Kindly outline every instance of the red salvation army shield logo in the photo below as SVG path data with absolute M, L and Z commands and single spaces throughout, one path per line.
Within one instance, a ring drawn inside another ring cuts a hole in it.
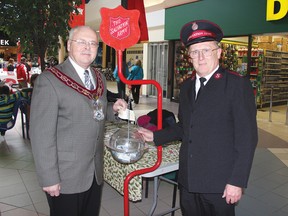
M 132 46 L 138 42 L 140 38 L 139 17 L 141 13 L 137 10 L 127 10 L 122 7 L 123 6 L 119 6 L 114 9 L 103 8 L 102 7 L 100 11 L 102 19 L 100 26 L 100 35 L 103 42 L 117 50 L 124 50 L 127 48 Z
M 121 40 L 129 36 L 130 35 L 130 31 L 129 18 L 125 18 L 119 17 L 118 18 L 110 17 L 110 35 L 119 40 Z

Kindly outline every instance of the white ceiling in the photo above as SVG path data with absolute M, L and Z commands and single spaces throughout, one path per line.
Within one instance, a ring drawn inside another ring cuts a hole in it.
M 98 30 L 100 25 L 101 21 L 100 9 L 103 7 L 110 8 L 114 8 L 120 5 L 121 5 L 121 0 L 90 0 L 90 2 L 86 5 L 85 10 L 86 8 L 85 14 L 86 12 L 85 20 L 85 24 L 91 26 L 93 29 Z M 200 0 L 144 0 L 144 4 L 146 13 L 164 9 L 167 8 L 172 7 L 183 4 L 195 2 Z

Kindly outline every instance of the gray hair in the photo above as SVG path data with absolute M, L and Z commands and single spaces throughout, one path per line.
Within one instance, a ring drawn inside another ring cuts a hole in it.
M 88 29 L 89 29 L 95 32 L 96 36 L 97 35 L 94 29 L 93 29 L 89 26 L 77 26 L 73 28 L 69 31 L 69 38 L 67 39 L 73 39 L 74 33 L 81 30 L 85 28 Z

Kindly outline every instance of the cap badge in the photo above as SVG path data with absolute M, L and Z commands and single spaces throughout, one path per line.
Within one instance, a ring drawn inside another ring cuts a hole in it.
M 198 29 L 198 26 L 196 22 L 195 21 L 192 25 L 192 30 L 194 30 L 194 31 Z
M 222 78 L 222 74 L 220 73 L 216 73 L 214 76 L 215 79 L 218 79 Z

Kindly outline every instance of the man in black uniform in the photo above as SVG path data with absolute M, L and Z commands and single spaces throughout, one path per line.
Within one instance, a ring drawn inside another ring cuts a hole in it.
M 179 175 L 178 180 L 180 192 L 180 203 L 183 216 L 193 215 L 198 216 L 235 216 L 235 204 L 240 200 L 243 190 L 247 185 L 255 150 L 258 141 L 256 117 L 256 106 L 252 87 L 248 78 L 240 76 L 236 73 L 224 69 L 219 66 L 219 61 L 222 51 L 218 44 L 222 39 L 223 33 L 219 26 L 207 20 L 197 20 L 188 23 L 182 27 L 180 37 L 187 49 L 195 70 L 192 77 L 182 83 L 180 91 L 179 111 L 178 116 L 179 122 L 166 129 L 153 132 L 143 128 L 138 129 L 147 141 L 154 141 L 156 145 L 161 145 L 174 140 L 182 140 L 179 158 Z

